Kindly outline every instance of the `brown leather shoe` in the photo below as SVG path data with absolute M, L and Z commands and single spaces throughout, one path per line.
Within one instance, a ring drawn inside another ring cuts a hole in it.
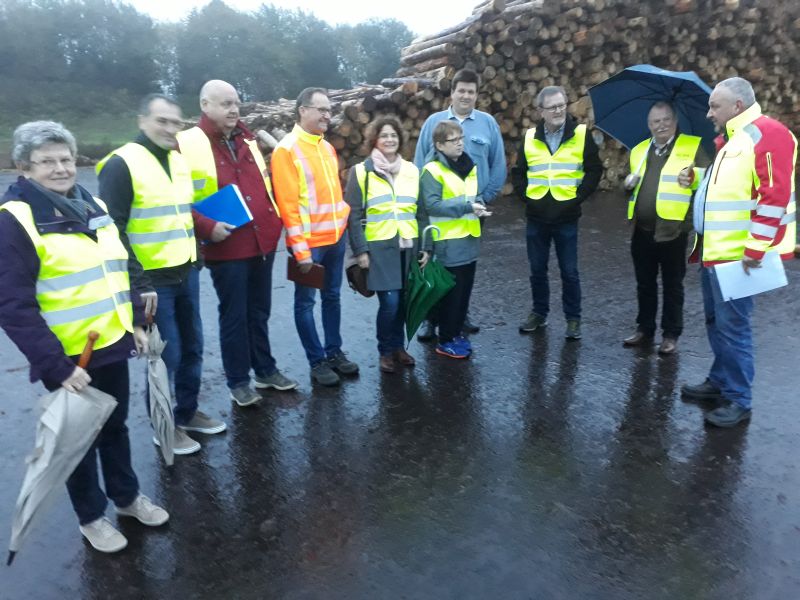
M 415 366 L 415 359 L 408 353 L 403 349 L 395 350 L 392 356 L 393 356 L 394 360 L 402 366 L 411 367 Z
M 623 340 L 623 345 L 627 347 L 634 347 L 641 346 L 652 343 L 652 337 L 639 330 Z
M 677 339 L 668 337 L 664 337 L 658 349 L 658 353 L 664 355 L 672 354 L 676 352 L 677 348 Z
M 380 355 L 379 367 L 380 371 L 386 373 L 395 373 L 396 371 L 394 359 L 392 355 Z

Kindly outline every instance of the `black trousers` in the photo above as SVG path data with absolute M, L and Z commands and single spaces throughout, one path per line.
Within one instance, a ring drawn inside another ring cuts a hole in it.
M 468 308 L 475 275 L 477 260 L 468 264 L 446 268 L 455 278 L 455 285 L 438 304 L 439 343 L 449 343 L 453 338 L 461 335 Z
M 638 313 L 637 320 L 638 329 L 649 336 L 653 336 L 656 329 L 656 318 L 658 307 L 658 274 L 660 268 L 663 288 L 663 301 L 661 327 L 664 337 L 678 338 L 682 332 L 683 324 L 684 291 L 683 282 L 686 271 L 686 254 L 688 234 L 683 232 L 676 239 L 665 242 L 654 242 L 654 233 L 635 228 L 631 243 L 631 249 L 637 284 Z

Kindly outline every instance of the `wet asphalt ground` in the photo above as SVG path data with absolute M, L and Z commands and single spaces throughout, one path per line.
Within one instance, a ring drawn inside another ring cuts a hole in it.
M 698 272 L 691 266 L 686 279 L 686 329 L 676 356 L 659 357 L 654 348 L 629 350 L 620 341 L 633 330 L 636 308 L 624 197 L 605 193 L 587 204 L 580 231 L 580 263 L 584 296 L 583 340 L 566 342 L 555 258 L 551 259 L 552 310 L 546 331 L 522 336 L 516 328 L 530 308 L 522 206 L 509 199 L 499 201 L 485 231 L 471 311 L 482 332 L 472 336 L 475 354 L 468 362 L 445 359 L 414 340 L 410 347 L 418 367 L 392 376 L 379 373 L 373 321 L 378 302 L 343 289 L 343 335 L 349 356 L 361 365 L 361 375 L 336 389 L 312 388 L 292 317 L 292 289 L 285 279 L 285 251 L 276 260 L 271 340 L 281 370 L 301 382 L 298 392 L 266 392 L 260 406 L 233 409 L 225 387 L 218 347 L 215 295 L 207 273 L 203 275 L 202 302 L 206 347 L 201 408 L 228 421 L 227 433 L 198 437 L 204 449 L 165 468 L 150 436 L 143 398 L 144 363 L 132 360 L 131 442 L 141 489 L 172 512 L 169 525 L 154 530 L 122 521 L 130 546 L 119 555 L 99 555 L 82 540 L 65 489 L 10 568 L 0 565 L 0 599 L 396 599 L 561 599 L 790 599 L 800 597 L 800 471 L 797 465 L 800 413 L 797 402 L 800 264 L 789 264 L 790 287 L 759 297 L 754 320 L 757 360 L 753 422 L 732 431 L 705 429 L 700 406 L 681 401 L 679 385 L 704 379 L 712 357 L 705 338 Z M 26 361 L 3 334 L 0 343 L 0 548 L 7 547 L 12 511 L 33 439 L 36 401 L 44 388 L 28 383 Z

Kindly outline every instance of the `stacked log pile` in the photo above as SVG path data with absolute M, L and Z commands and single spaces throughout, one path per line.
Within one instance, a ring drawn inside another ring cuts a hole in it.
M 451 78 L 457 69 L 467 67 L 476 70 L 483 78 L 477 107 L 494 115 L 501 129 L 510 165 L 515 161 L 517 149 L 524 132 L 539 120 L 534 104 L 538 90 L 547 85 L 563 85 L 569 94 L 571 114 L 591 124 L 593 116 L 587 89 L 629 65 L 647 63 L 673 70 L 694 70 L 710 84 L 737 74 L 752 81 L 764 112 L 781 120 L 797 132 L 800 128 L 800 53 L 800 3 L 777 0 L 639 0 L 485 0 L 464 21 L 437 34 L 416 39 L 401 54 L 401 67 L 394 78 L 382 80 L 382 85 L 367 85 L 331 94 L 338 112 L 328 137 L 340 153 L 343 169 L 363 159 L 367 151 L 362 146 L 365 125 L 381 112 L 398 114 L 411 143 L 403 151 L 410 158 L 422 123 L 432 113 L 447 107 Z M 291 127 L 293 102 L 281 101 L 277 103 L 253 105 L 245 121 L 279 134 Z M 607 173 L 602 186 L 609 188 L 618 185 L 626 170 L 626 151 L 616 142 L 596 131 Z

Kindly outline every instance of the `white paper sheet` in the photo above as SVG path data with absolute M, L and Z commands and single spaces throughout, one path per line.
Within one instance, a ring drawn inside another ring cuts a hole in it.
M 741 261 L 720 264 L 715 266 L 715 271 L 720 287 L 723 300 L 729 300 L 743 298 L 788 285 L 788 283 L 783 263 L 778 252 L 768 252 L 764 257 L 761 263 L 761 267 L 756 269 L 749 269 L 749 274 L 744 271 Z

